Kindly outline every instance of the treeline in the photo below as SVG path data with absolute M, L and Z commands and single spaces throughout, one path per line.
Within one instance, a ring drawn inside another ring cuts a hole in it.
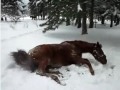
M 74 22 L 77 28 L 82 28 L 82 34 L 87 34 L 87 25 L 86 23 L 88 17 L 89 21 L 89 28 L 93 28 L 95 23 L 94 19 L 96 19 L 101 20 L 101 24 L 104 24 L 105 19 L 109 19 L 111 21 L 110 26 L 111 27 L 113 26 L 113 22 L 116 24 L 114 25 L 118 25 L 120 20 L 120 0 L 35 0 L 30 0 L 31 14 L 36 16 L 37 14 L 38 16 L 42 14 L 41 12 L 45 13 L 44 14 L 43 16 L 47 15 L 47 21 L 39 26 L 47 26 L 44 30 L 43 32 L 45 32 L 49 30 L 54 30 L 60 26 L 63 22 L 66 22 L 66 26 L 70 25 L 73 21 Z M 34 13 L 32 13 L 36 11 L 38 12 Z
M 45 26 L 46 24 L 46 27 L 43 32 L 45 32 L 49 30 L 54 30 L 60 26 L 63 22 L 66 22 L 66 26 L 70 25 L 71 23 L 75 23 L 75 24 L 77 28 L 82 28 L 82 34 L 87 34 L 87 24 L 86 22 L 88 18 L 89 20 L 89 28 L 93 28 L 95 23 L 97 22 L 93 21 L 96 19 L 101 20 L 101 24 L 104 24 L 105 20 L 108 19 L 111 21 L 110 26 L 111 27 L 113 27 L 113 24 L 118 25 L 120 21 L 120 0 L 29 0 L 27 11 L 29 11 L 29 14 L 31 18 L 36 19 L 46 19 L 46 22 L 40 25 L 41 26 Z M 22 3 L 24 3 L 20 0 L 2 0 L 2 12 L 5 12 L 4 8 L 11 5 L 17 10 L 13 10 L 17 12 L 19 12 L 18 11 L 23 13 L 25 10 L 24 8 L 25 6 L 21 4 L 18 5 L 18 1 Z M 14 14 L 16 12 L 12 13 Z M 20 8 L 22 7 L 23 9 Z
M 1 21 L 3 21 L 5 17 L 6 19 L 9 15 L 9 19 L 10 17 L 12 21 L 16 21 L 21 17 L 26 14 L 27 14 L 28 10 L 28 8 L 25 8 L 28 6 L 24 4 L 25 3 L 21 1 L 23 0 L 1 0 Z

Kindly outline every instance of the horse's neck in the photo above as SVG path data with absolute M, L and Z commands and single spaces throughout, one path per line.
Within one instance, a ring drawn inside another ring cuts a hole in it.
M 82 52 L 85 53 L 89 53 L 87 52 L 92 53 L 93 51 L 93 47 L 94 49 L 93 44 L 84 44 L 84 46 L 82 48 Z

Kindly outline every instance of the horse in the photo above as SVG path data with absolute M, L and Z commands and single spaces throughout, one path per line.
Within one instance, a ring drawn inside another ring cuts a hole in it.
M 39 45 L 31 49 L 30 49 L 28 53 L 27 52 L 23 50 L 19 50 L 16 52 L 12 52 L 11 54 L 13 57 L 16 63 L 22 67 L 23 68 L 28 70 L 32 72 L 36 71 L 37 74 L 44 76 L 50 77 L 54 80 L 60 84 L 61 84 L 61 83 L 56 75 L 61 74 L 58 72 L 52 72 L 48 69 L 50 69 L 50 67 L 55 68 L 59 68 L 63 66 L 67 66 L 73 64 L 79 65 L 84 64 L 86 64 L 88 67 L 91 74 L 92 75 L 94 75 L 94 71 L 91 64 L 88 59 L 83 59 L 80 54 L 80 53 L 83 54 L 80 51 L 79 54 L 77 48 L 72 45 L 68 43 L 63 43 L 61 44 L 47 44 Z
M 102 48 L 102 46 L 99 42 L 95 43 L 91 43 L 84 41 L 78 40 L 74 40 L 76 41 L 65 41 L 60 44 L 63 44 L 68 43 L 75 47 L 77 49 L 80 56 L 81 58 L 82 56 L 81 57 L 82 54 L 80 53 L 88 53 L 92 54 L 93 57 L 102 64 L 107 64 L 107 61 L 106 56 L 103 51 Z

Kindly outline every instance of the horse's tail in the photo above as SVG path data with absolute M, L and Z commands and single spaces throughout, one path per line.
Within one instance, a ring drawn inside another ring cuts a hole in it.
M 30 57 L 26 51 L 22 50 L 18 50 L 17 52 L 12 52 L 11 55 L 13 56 L 14 60 L 16 63 L 16 64 L 20 65 L 23 69 L 30 70 L 32 72 L 34 72 L 36 69 L 37 68 L 34 62 L 31 57 Z

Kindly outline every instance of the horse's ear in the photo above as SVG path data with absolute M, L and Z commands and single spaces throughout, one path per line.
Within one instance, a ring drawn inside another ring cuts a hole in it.
M 98 45 L 100 45 L 98 41 L 97 44 Z
M 102 49 L 102 45 L 98 42 L 97 41 L 97 46 L 100 46 Z
M 100 46 L 99 42 L 98 42 L 94 44 L 94 47 L 99 47 Z

